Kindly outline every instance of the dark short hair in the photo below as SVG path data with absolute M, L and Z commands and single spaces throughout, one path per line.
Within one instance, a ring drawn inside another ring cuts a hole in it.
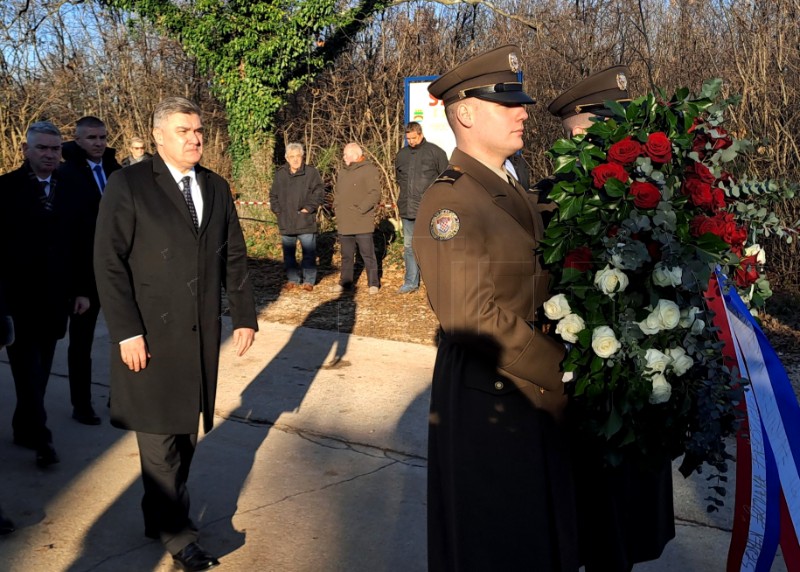
M 201 111 L 198 105 L 188 99 L 181 97 L 169 97 L 162 100 L 155 108 L 153 116 L 153 127 L 156 128 L 170 116 L 177 113 L 201 116 Z
M 55 135 L 54 136 L 62 137 L 60 130 L 52 123 L 48 121 L 40 121 L 34 123 L 29 126 L 26 132 L 26 139 L 29 142 L 31 135 L 36 134 Z
M 75 128 L 76 128 L 76 132 L 82 128 L 105 128 L 104 122 L 98 118 L 94 116 L 84 116 L 77 120 Z
M 411 121 L 407 124 L 405 128 L 405 133 L 409 133 L 413 132 L 418 134 L 422 134 L 422 128 L 420 124 L 420 123 Z

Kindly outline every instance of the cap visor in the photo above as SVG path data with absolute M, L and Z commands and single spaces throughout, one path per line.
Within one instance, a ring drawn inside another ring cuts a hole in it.
M 474 97 L 484 100 L 504 104 L 535 104 L 536 100 L 532 98 L 522 91 L 514 91 L 512 92 L 506 92 L 487 94 L 483 94 Z

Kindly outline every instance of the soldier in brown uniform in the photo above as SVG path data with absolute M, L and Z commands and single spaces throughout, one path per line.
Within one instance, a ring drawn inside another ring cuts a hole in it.
M 645 465 L 642 460 L 627 455 L 617 467 L 608 466 L 599 450 L 587 436 L 576 431 L 572 434 L 571 447 L 574 467 L 581 561 L 587 572 L 627 572 L 637 563 L 658 558 L 669 540 L 675 537 L 671 465 L 669 457 L 651 460 Z M 559 95 L 548 106 L 549 112 L 560 119 L 568 138 L 584 134 L 595 122 L 613 114 L 603 103 L 612 99 L 623 104 L 630 101 L 627 88 L 629 71 L 626 66 L 618 65 L 597 72 L 582 80 Z M 535 185 L 545 209 L 555 209 L 555 205 L 546 200 L 546 195 L 558 179 L 550 178 Z M 573 399 L 568 409 L 568 427 L 577 427 L 582 415 L 582 402 Z
M 523 121 L 528 117 L 523 104 L 533 103 L 518 80 L 519 58 L 516 46 L 505 46 L 473 58 L 442 76 L 429 87 L 430 93 L 443 101 L 457 143 L 448 168 L 423 195 L 412 242 L 431 305 L 440 323 L 440 340 L 433 380 L 429 435 L 428 486 L 428 555 L 430 571 L 502 570 L 573 571 L 578 569 L 573 490 L 566 444 L 560 424 L 565 402 L 560 364 L 566 352 L 563 344 L 539 330 L 537 311 L 548 297 L 547 280 L 536 249 L 544 227 L 532 197 L 502 168 L 504 160 L 522 147 Z

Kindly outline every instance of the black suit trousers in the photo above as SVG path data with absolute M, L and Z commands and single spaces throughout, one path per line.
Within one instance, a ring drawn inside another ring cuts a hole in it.
M 13 415 L 12 426 L 15 440 L 26 443 L 37 448 L 52 442 L 52 435 L 46 425 L 47 417 L 44 404 L 45 394 L 53 360 L 57 339 L 53 337 L 31 337 L 23 334 L 18 336 L 13 344 L 6 348 L 15 385 L 17 404 Z
M 353 284 L 354 276 L 354 269 L 356 245 L 363 260 L 366 269 L 369 287 L 380 287 L 380 280 L 372 232 L 367 234 L 347 235 L 339 235 L 341 250 L 341 275 L 340 284 L 348 287 Z
M 73 408 L 80 410 L 86 410 L 91 404 L 92 363 L 91 354 L 95 330 L 100 308 L 99 298 L 95 297 L 90 298 L 90 308 L 82 314 L 72 314 L 69 319 L 69 331 L 68 364 L 71 401 Z
M 190 543 L 195 542 L 198 537 L 198 531 L 189 517 L 189 495 L 186 485 L 197 440 L 197 434 L 167 435 L 137 432 L 136 435 L 139 448 L 144 489 L 142 504 L 146 531 L 150 533 L 158 533 L 162 542 L 169 553 L 174 555 Z

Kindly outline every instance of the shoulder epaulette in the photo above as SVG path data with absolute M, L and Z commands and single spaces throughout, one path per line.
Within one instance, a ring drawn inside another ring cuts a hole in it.
M 453 168 L 449 168 L 439 175 L 439 176 L 435 181 L 435 183 L 447 183 L 452 184 L 459 178 L 464 174 L 461 171 Z

